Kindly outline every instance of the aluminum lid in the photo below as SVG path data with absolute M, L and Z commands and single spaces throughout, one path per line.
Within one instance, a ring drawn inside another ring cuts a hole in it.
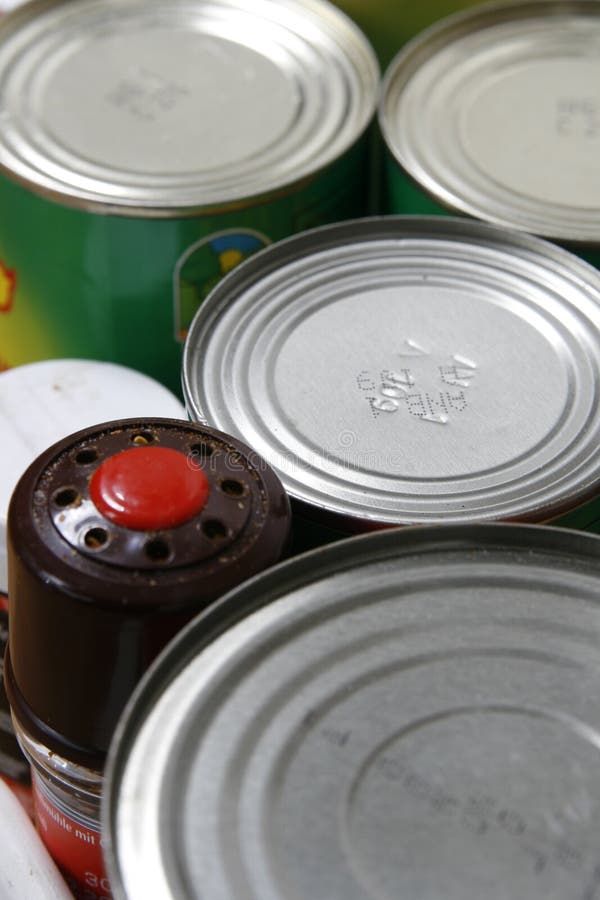
M 396 524 L 516 518 L 539 520 L 556 515 L 600 488 L 600 273 L 573 255 L 536 238 L 466 220 L 437 217 L 383 217 L 327 226 L 284 240 L 249 259 L 219 284 L 197 313 L 184 346 L 183 385 L 189 416 L 241 437 L 277 470 L 289 494 L 323 518 L 331 517 L 344 527 L 363 528 L 369 524 Z
M 8 505 L 14 488 L 21 475 L 36 456 L 56 441 L 82 428 L 109 420 L 138 416 L 157 416 L 186 419 L 184 406 L 167 388 L 148 376 L 137 371 L 117 364 L 75 359 L 53 359 L 20 366 L 0 373 L 0 431 L 2 435 L 2 470 L 0 480 L 0 592 L 7 593 L 6 529 Z
M 37 190 L 50 193 L 65 203 L 114 206 L 117 211 L 173 212 L 242 200 L 283 188 L 315 173 L 351 147 L 367 126 L 376 108 L 379 72 L 375 54 L 364 35 L 345 14 L 323 0 L 263 0 L 249 4 L 243 0 L 80 0 L 76 4 L 59 0 L 35 0 L 0 21 L 0 168 Z
M 598 884 L 597 834 L 600 827 L 600 540 L 595 536 L 547 527 L 495 525 L 400 529 L 353 538 L 288 562 L 245 584 L 185 630 L 166 651 L 130 704 L 111 749 L 103 808 L 106 859 L 115 898 L 131 900 L 290 900 L 308 896 L 334 900 L 478 900 L 591 898 Z
M 426 31 L 400 51 L 385 73 L 379 113 L 380 124 L 386 143 L 395 159 L 424 190 L 452 210 L 561 241 L 600 245 L 600 1 L 580 0 L 567 3 L 557 0 L 521 0 L 507 4 L 487 4 L 446 19 Z

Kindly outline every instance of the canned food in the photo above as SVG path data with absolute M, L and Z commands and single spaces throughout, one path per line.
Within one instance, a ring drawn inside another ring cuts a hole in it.
M 600 677 L 600 539 L 594 535 L 543 526 L 491 524 L 397 529 L 351 538 L 280 565 L 231 593 L 178 636 L 144 680 L 121 721 L 110 753 L 103 813 L 106 861 L 118 900 L 214 900 L 277 900 L 294 897 L 326 897 L 330 900 L 381 898 L 444 900 L 503 900 L 508 897 L 547 900 L 593 896 L 598 880 Z
M 389 211 L 417 213 L 446 210 L 549 238 L 600 264 L 600 1 L 578 0 L 566 4 L 558 0 L 485 4 L 447 18 L 424 32 L 397 54 L 385 73 L 378 119 L 388 151 L 387 203 Z
M 104 760 L 118 716 L 143 672 L 160 650 L 189 619 L 236 584 L 278 561 L 288 543 L 290 506 L 276 474 L 244 444 L 217 431 L 176 419 L 125 419 L 87 428 L 54 444 L 32 462 L 13 491 L 8 515 L 9 643 L 5 661 L 6 687 L 19 740 L 32 766 L 34 807 L 44 841 L 79 898 L 104 897 L 110 893 L 102 863 L 99 807 Z
M 600 517 L 600 412 L 596 399 L 600 382 L 600 273 L 571 253 L 533 237 L 465 219 L 402 216 L 367 219 L 320 228 L 285 240 L 249 260 L 218 285 L 195 317 L 184 350 L 183 384 L 189 416 L 244 439 L 277 470 L 297 509 L 310 519 L 348 531 L 393 525 L 500 520 L 548 521 L 570 514 L 569 524 L 592 528 Z
M 1 19 L 0 28 L 0 364 L 4 367 L 52 356 L 82 356 L 115 361 L 138 368 L 178 389 L 183 338 L 198 304 L 223 273 L 270 242 L 313 225 L 363 213 L 367 131 L 375 113 L 380 73 L 373 49 L 359 28 L 343 13 L 322 0 L 266 0 L 257 5 L 235 0 L 35 0 Z

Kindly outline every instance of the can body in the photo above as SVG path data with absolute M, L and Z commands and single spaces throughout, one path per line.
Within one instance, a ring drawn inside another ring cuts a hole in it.
M 591 1 L 565 5 L 555 0 L 534 0 L 528 3 L 486 3 L 441 20 L 398 51 L 385 72 L 378 120 L 386 148 L 384 203 L 388 212 L 466 214 L 484 221 L 528 232 L 556 242 L 597 266 L 600 261 L 600 171 L 598 166 L 600 139 L 600 98 L 596 89 L 600 72 L 596 47 L 600 33 L 600 4 Z
M 180 384 L 181 348 L 192 317 L 211 288 L 231 267 L 274 241 L 312 226 L 363 214 L 367 203 L 364 169 L 368 147 L 364 136 L 356 147 L 334 165 L 290 192 L 230 210 L 202 215 L 159 219 L 96 213 L 72 208 L 40 196 L 0 175 L 0 299 L 0 368 L 6 368 L 46 358 L 81 357 L 115 362 L 141 370 L 178 392 Z

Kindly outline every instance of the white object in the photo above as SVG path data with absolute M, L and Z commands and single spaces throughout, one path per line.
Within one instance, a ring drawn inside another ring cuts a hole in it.
M 34 826 L 16 797 L 5 783 L 0 779 L 0 841 L 2 849 L 2 864 L 0 868 L 0 900 L 62 900 L 73 900 L 73 896 L 41 840 Z

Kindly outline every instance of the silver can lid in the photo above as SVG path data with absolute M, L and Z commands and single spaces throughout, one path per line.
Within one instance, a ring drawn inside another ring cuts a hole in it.
M 600 245 L 600 1 L 580 0 L 567 3 L 557 0 L 521 0 L 505 4 L 487 4 L 440 21 L 400 51 L 385 73 L 378 119 L 388 148 L 402 168 L 434 199 L 453 210 L 564 242 Z
M 130 704 L 111 749 L 102 815 L 109 875 L 116 898 L 178 900 L 294 900 L 298 898 L 428 900 L 556 900 L 592 896 L 599 880 L 597 838 L 600 821 L 600 540 L 596 536 L 548 527 L 495 525 L 400 529 L 352 538 L 288 562 L 247 583 L 187 628 L 164 654 Z
M 242 438 L 277 470 L 289 494 L 319 516 L 352 530 L 375 525 L 524 518 L 541 521 L 565 511 L 600 488 L 600 273 L 570 253 L 536 238 L 472 221 L 440 217 L 379 217 L 326 226 L 277 243 L 246 262 L 218 285 L 195 316 L 184 347 L 183 388 L 190 417 Z
M 15 367 L 0 374 L 0 431 L 2 435 L 2 469 L 0 479 L 0 593 L 6 593 L 8 586 L 6 537 L 8 507 L 13 490 L 24 471 L 37 455 L 61 438 L 86 427 L 110 420 L 144 416 L 186 419 L 185 408 L 178 398 L 161 384 L 143 373 L 117 364 L 79 359 L 52 359 Z
M 347 151 L 364 131 L 375 112 L 380 70 L 371 44 L 348 16 L 322 0 L 262 0 L 251 4 L 239 0 L 36 0 L 0 20 L 0 168 L 34 189 L 74 205 L 113 206 L 119 211 L 171 212 L 224 204 L 283 189 L 315 173 Z

